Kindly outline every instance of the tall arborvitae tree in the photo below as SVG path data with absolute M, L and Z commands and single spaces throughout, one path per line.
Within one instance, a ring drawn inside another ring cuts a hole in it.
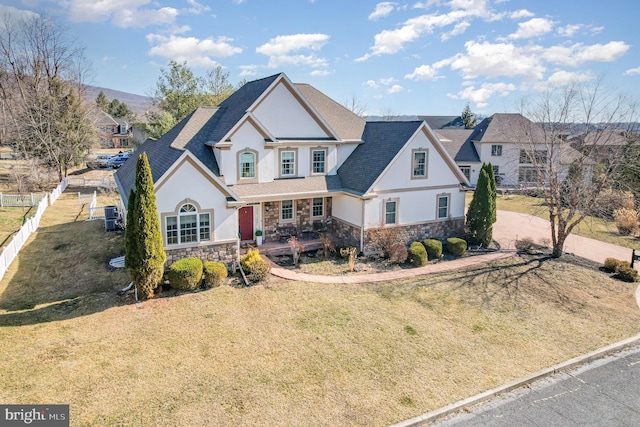
M 125 266 L 129 271 L 133 282 L 141 299 L 146 299 L 152 297 L 156 288 L 162 279 L 166 257 L 163 247 L 160 225 L 157 211 L 153 180 L 146 153 L 142 153 L 137 160 L 135 187 L 131 192 L 128 202 L 127 222 L 125 232 Z
M 481 244 L 486 247 L 490 245 L 492 241 L 493 213 L 492 214 L 494 204 L 491 192 L 491 188 L 490 179 L 485 168 L 481 168 L 474 195 L 467 212 L 466 229 L 467 240 L 472 244 Z
M 496 222 L 497 218 L 497 185 L 495 176 L 495 172 L 491 163 L 483 163 L 482 167 L 487 173 L 489 181 L 491 193 L 492 202 L 491 211 L 491 221 L 493 225 Z

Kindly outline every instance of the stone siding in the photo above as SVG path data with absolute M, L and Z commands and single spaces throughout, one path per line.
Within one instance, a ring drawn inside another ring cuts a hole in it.
M 336 218 L 333 218 L 330 231 L 331 231 L 338 246 L 353 246 L 360 249 L 361 228 L 347 223 Z
M 332 197 L 325 197 L 325 216 L 321 219 L 311 218 L 312 199 L 299 199 L 294 201 L 295 221 L 280 223 L 280 202 L 264 202 L 263 214 L 264 242 L 279 241 L 282 236 L 291 234 L 294 229 L 299 236 L 306 231 L 317 231 L 326 227 L 331 217 Z
M 450 237 L 461 237 L 464 233 L 464 218 L 458 218 L 445 221 L 430 222 L 405 226 L 397 226 L 392 228 L 397 234 L 397 241 L 402 243 L 408 246 L 412 241 L 421 241 L 426 238 L 443 239 Z M 368 254 L 378 252 L 382 249 L 378 247 L 371 240 L 372 230 L 370 229 L 365 231 L 365 242 L 364 252 Z
M 203 262 L 208 261 L 218 261 L 224 263 L 227 267 L 231 267 L 232 263 L 237 260 L 237 244 L 233 243 L 228 243 L 224 244 L 188 247 L 184 248 L 164 249 L 167 257 L 166 266 L 170 266 L 174 262 L 187 257 L 193 257 L 200 258 Z

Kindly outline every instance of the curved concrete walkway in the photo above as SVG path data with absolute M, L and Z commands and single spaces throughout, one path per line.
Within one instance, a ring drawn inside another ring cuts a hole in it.
M 470 256 L 450 261 L 439 262 L 427 265 L 423 267 L 377 273 L 355 275 L 333 276 L 314 275 L 298 272 L 280 267 L 267 258 L 272 267 L 271 274 L 285 279 L 308 282 L 321 283 L 365 283 L 386 281 L 405 278 L 432 273 L 454 270 L 503 258 L 513 255 L 514 251 L 501 251 L 480 255 Z
M 394 280 L 432 273 L 454 270 L 511 256 L 515 251 L 515 241 L 528 236 L 538 243 L 543 239 L 550 239 L 550 225 L 548 220 L 521 213 L 498 210 L 497 215 L 497 221 L 495 225 L 493 238 L 500 243 L 502 251 L 431 264 L 424 267 L 378 273 L 355 275 L 333 276 L 313 275 L 282 268 L 269 260 L 272 266 L 271 273 L 275 276 L 291 280 L 319 283 L 367 283 Z M 632 253 L 631 249 L 572 234 L 567 238 L 564 251 L 600 263 L 604 263 L 605 258 L 610 257 L 630 261 Z M 638 291 L 638 302 L 640 306 L 640 285 Z

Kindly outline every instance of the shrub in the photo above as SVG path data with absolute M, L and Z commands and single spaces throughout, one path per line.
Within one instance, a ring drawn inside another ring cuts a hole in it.
M 256 249 L 249 249 L 245 255 L 241 257 L 240 263 L 243 270 L 247 273 L 250 271 L 250 265 L 254 262 L 262 259 L 260 256 L 259 251 Z
M 627 208 L 622 208 L 614 211 L 613 216 L 617 227 L 620 234 L 627 235 L 634 233 L 638 226 L 638 214 L 636 210 Z
M 515 244 L 516 249 L 521 252 L 527 252 L 531 251 L 534 247 L 534 243 L 532 238 L 530 237 L 523 237 L 523 238 L 516 241 Z
M 199 258 L 191 257 L 178 260 L 171 265 L 168 273 L 170 285 L 176 289 L 190 291 L 197 289 L 200 285 L 203 273 L 203 263 Z
M 614 258 L 609 257 L 605 259 L 604 264 L 604 269 L 610 272 L 616 272 L 619 267 L 626 261 L 624 261 Z
M 638 271 L 633 268 L 629 265 L 620 265 L 617 270 L 617 278 L 623 281 L 628 282 L 637 282 L 639 278 Z
M 466 252 L 467 246 L 467 242 L 462 239 L 453 237 L 455 238 L 448 238 L 446 242 L 446 248 L 447 252 L 451 253 L 452 255 L 461 256 Z
M 425 248 L 422 243 L 418 242 L 412 242 L 408 249 L 409 258 L 413 264 L 419 267 L 426 265 L 428 260 L 427 253 Z
M 401 237 L 399 229 L 394 227 L 379 227 L 368 231 L 371 244 L 375 247 L 375 250 L 381 250 L 385 258 L 390 258 L 391 256 L 392 247 L 400 241 Z
M 405 245 L 399 242 L 397 242 L 390 247 L 389 254 L 389 260 L 393 263 L 399 264 L 405 262 L 408 257 L 408 253 L 407 249 Z
M 597 210 L 594 215 L 597 216 L 608 219 L 612 219 L 615 211 L 621 209 L 634 209 L 635 201 L 633 194 L 629 192 L 617 190 L 602 190 L 597 197 Z
M 257 249 L 251 249 L 240 259 L 240 264 L 246 275 L 248 280 L 254 283 L 260 282 L 268 277 L 271 267 L 269 263 L 262 259 Z
M 270 272 L 271 266 L 268 262 L 260 258 L 251 263 L 248 276 L 247 274 L 247 279 L 253 283 L 256 283 L 265 280 L 268 276 Z
M 203 264 L 204 278 L 204 283 L 207 288 L 217 287 L 223 284 L 228 274 L 226 266 L 220 262 L 208 261 Z
M 442 242 L 436 239 L 426 239 L 422 242 L 426 250 L 429 259 L 436 259 L 441 257 L 443 250 Z

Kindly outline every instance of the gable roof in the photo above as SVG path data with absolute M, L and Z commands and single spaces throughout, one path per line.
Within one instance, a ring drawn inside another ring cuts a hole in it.
M 382 121 L 378 122 L 367 122 L 362 137 L 364 143 L 359 145 L 340 167 L 337 172 L 345 188 L 361 195 L 367 193 L 371 187 L 389 164 L 423 123 L 422 121 L 397 122 L 393 121 Z
M 211 149 L 204 144 L 208 139 L 208 135 L 212 130 L 212 117 L 217 109 L 206 107 L 200 107 L 171 129 L 158 140 L 147 139 L 131 157 L 118 170 L 115 174 L 115 179 L 126 206 L 129 193 L 134 186 L 137 160 L 139 156 L 143 152 L 147 154 L 154 184 L 163 176 L 187 149 L 216 175 L 219 175 L 219 168 Z
M 464 122 L 460 116 L 417 116 L 418 120 L 426 121 L 431 129 L 435 130 L 439 129 L 460 128 L 464 129 Z
M 322 117 L 342 140 L 360 140 L 365 126 L 366 121 L 312 86 L 308 84 L 294 84 L 299 91 Z
M 473 132 L 471 129 L 440 129 L 435 132 L 442 144 L 454 161 L 459 162 L 480 163 L 481 161 L 476 149 L 470 137 Z
M 544 136 L 543 129 L 538 125 L 532 122 L 521 114 L 511 114 L 497 113 L 487 118 L 486 118 L 475 127 L 473 133 L 470 138 L 473 142 L 485 143 L 490 142 L 494 143 L 498 142 L 511 143 L 534 142 L 544 142 Z

